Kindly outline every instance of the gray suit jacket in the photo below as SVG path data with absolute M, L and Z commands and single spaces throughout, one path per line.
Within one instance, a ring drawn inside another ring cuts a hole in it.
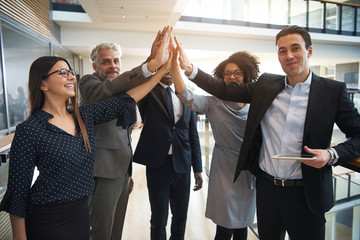
M 124 175 L 128 172 L 131 176 L 132 167 L 131 132 L 133 128 L 133 125 L 126 130 L 116 126 L 116 120 L 115 120 L 95 126 L 95 144 L 96 150 L 94 168 L 94 177 L 113 178 L 117 178 Z M 112 80 L 104 80 L 96 73 L 90 74 L 83 76 L 79 82 L 80 100 L 80 105 L 104 101 L 110 98 L 126 91 L 148 80 L 144 77 L 141 66 L 141 65 L 131 70 L 123 73 L 118 77 Z

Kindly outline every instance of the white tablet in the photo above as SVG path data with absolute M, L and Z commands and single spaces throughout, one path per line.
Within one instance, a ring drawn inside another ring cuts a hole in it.
M 317 158 L 318 157 L 313 157 L 315 156 L 308 154 L 310 155 L 303 154 L 299 155 L 283 154 L 279 154 L 271 157 L 274 159 L 285 160 L 316 160 Z

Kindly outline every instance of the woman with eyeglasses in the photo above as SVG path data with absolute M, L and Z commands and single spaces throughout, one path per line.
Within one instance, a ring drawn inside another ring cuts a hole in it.
M 215 240 L 236 240 L 247 240 L 247 227 L 253 223 L 255 211 L 255 177 L 248 171 L 243 171 L 235 183 L 233 183 L 233 179 L 239 153 L 244 135 L 246 122 L 249 106 L 248 104 L 224 101 L 212 96 L 204 96 L 195 94 L 187 88 L 180 74 L 179 66 L 176 58 L 179 53 L 180 66 L 184 69 L 189 68 L 194 68 L 187 58 L 175 36 L 177 48 L 173 57 L 171 69 L 176 92 L 179 99 L 192 111 L 205 114 L 210 122 L 215 142 L 212 157 L 209 179 L 208 193 L 205 216 L 213 221 L 217 226 L 216 231 Z M 215 69 L 213 73 L 215 78 L 223 79 L 226 82 L 233 82 L 244 83 L 257 80 L 259 69 L 259 61 L 256 57 L 246 52 L 238 52 L 233 54 L 227 59 L 221 62 Z
M 145 83 L 107 101 L 78 107 L 77 94 L 77 87 L 75 74 L 66 59 L 51 56 L 39 58 L 32 63 L 29 74 L 29 91 L 30 111 L 29 118 L 17 126 L 11 148 L 10 153 L 9 175 L 7 191 L 0 206 L 0 211 L 4 210 L 10 214 L 14 240 L 23 239 L 50 240 L 90 240 L 90 227 L 89 222 L 88 197 L 94 190 L 93 169 L 95 149 L 94 130 L 94 125 L 117 119 L 117 126 L 125 128 L 135 120 L 135 104 L 150 91 L 167 72 L 170 66 L 170 60 L 165 64 Z M 40 173 L 32 187 L 31 185 L 35 166 Z

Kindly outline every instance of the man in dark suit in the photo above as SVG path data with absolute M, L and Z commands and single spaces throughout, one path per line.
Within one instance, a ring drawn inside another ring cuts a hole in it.
M 132 159 L 131 134 L 134 124 L 126 129 L 116 126 L 116 120 L 95 126 L 95 144 L 96 150 L 94 166 L 94 174 L 96 186 L 90 200 L 91 240 L 100 240 L 121 239 L 125 215 L 129 196 L 133 187 L 133 181 L 131 177 L 132 171 Z M 153 60 L 143 64 L 129 71 L 120 74 L 120 62 L 121 53 L 120 46 L 116 44 L 107 42 L 99 44 L 92 49 L 90 56 L 93 65 L 94 73 L 83 76 L 79 83 L 79 89 L 81 96 L 81 105 L 97 102 L 104 101 L 143 83 L 166 61 L 170 51 L 166 48 L 167 44 L 162 43 L 165 34 L 169 35 L 171 32 L 171 28 L 165 27 L 162 32 L 159 31 L 151 50 L 153 56 Z
M 255 82 L 246 84 L 226 83 L 214 78 L 191 65 L 181 49 L 180 65 L 199 87 L 218 97 L 226 100 L 251 103 L 248 118 L 244 140 L 240 153 L 235 174 L 234 182 L 242 170 L 252 170 L 257 177 L 257 216 L 260 239 L 282 239 L 287 231 L 291 239 L 325 239 L 325 219 L 324 215 L 334 204 L 332 177 L 332 166 L 345 163 L 359 156 L 360 150 L 360 115 L 348 97 L 346 91 L 346 84 L 316 76 L 309 68 L 309 59 L 312 55 L 312 45 L 309 33 L 301 27 L 295 26 L 289 26 L 280 31 L 276 37 L 276 42 L 278 53 L 278 60 L 287 76 L 264 74 Z M 346 134 L 347 141 L 331 148 L 330 144 L 334 123 Z M 292 155 L 311 154 L 315 156 L 317 160 L 308 160 L 294 161 L 273 159 L 273 155 L 286 154 Z
M 190 176 L 191 166 L 193 167 L 195 182 L 194 191 L 201 189 L 202 185 L 202 178 L 201 174 L 202 168 L 201 155 L 195 115 L 179 101 L 174 93 L 170 88 L 172 84 L 172 76 L 169 74 L 164 76 L 160 83 L 146 96 L 138 103 L 139 110 L 144 124 L 134 155 L 134 162 L 146 165 L 146 173 L 148 190 L 151 209 L 151 240 L 166 240 L 166 228 L 168 216 L 169 202 L 172 214 L 171 233 L 170 239 L 176 240 L 180 240 L 184 239 L 190 190 Z

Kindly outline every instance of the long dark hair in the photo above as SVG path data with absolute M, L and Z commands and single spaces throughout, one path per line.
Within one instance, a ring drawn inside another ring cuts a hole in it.
M 36 112 L 42 108 L 44 104 L 44 94 L 41 89 L 41 85 L 43 80 L 43 76 L 47 75 L 48 73 L 55 64 L 60 61 L 64 61 L 68 65 L 69 69 L 71 69 L 70 65 L 66 59 L 60 57 L 52 56 L 44 56 L 35 60 L 32 64 L 30 68 L 28 85 L 29 93 L 30 111 L 29 116 L 31 116 Z M 81 117 L 78 105 L 77 96 L 77 84 L 75 84 L 75 96 L 71 97 L 69 101 L 66 101 L 66 107 L 74 109 L 77 120 L 81 130 L 86 148 L 91 151 L 90 145 L 87 132 L 84 124 Z
M 245 83 L 257 80 L 259 72 L 259 61 L 257 57 L 245 51 L 241 51 L 243 52 L 237 52 L 228 57 L 229 58 L 223 61 L 214 69 L 213 74 L 215 77 L 223 79 L 223 75 L 225 68 L 228 63 L 233 63 L 237 65 L 243 72 L 244 76 L 244 83 Z

